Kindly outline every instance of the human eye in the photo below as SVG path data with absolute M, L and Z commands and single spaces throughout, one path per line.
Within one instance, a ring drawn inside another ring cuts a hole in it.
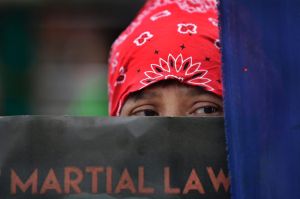
M 137 110 L 131 111 L 133 112 L 129 115 L 132 116 L 159 116 L 159 113 L 158 112 L 151 108 L 141 108 L 143 107 L 139 108 Z
M 221 116 L 223 115 L 223 111 L 221 107 L 217 105 L 210 103 L 200 103 L 195 106 L 190 114 L 193 116 Z

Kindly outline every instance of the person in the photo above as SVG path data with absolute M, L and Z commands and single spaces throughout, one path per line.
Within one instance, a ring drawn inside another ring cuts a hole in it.
M 214 0 L 148 0 L 135 19 L 119 37 L 112 46 L 109 62 L 108 86 L 109 94 L 109 112 L 111 116 L 223 116 L 221 68 L 221 60 L 218 21 L 217 2 Z

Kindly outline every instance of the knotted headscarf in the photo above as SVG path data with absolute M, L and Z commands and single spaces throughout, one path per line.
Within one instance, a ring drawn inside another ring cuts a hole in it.
M 176 79 L 185 84 L 203 87 L 206 90 L 222 96 L 221 71 L 221 60 L 219 39 L 218 16 L 216 0 L 149 0 L 142 9 L 135 19 L 113 44 L 109 61 L 109 107 L 110 115 L 114 116 L 119 115 L 127 96 L 131 93 L 142 89 L 156 82 L 167 79 Z

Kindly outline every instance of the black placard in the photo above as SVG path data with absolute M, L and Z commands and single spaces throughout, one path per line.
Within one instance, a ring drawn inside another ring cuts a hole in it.
M 161 199 L 168 198 L 174 199 L 181 198 L 229 199 L 229 180 L 226 159 L 226 151 L 223 118 L 121 118 L 67 117 L 18 116 L 20 117 L 0 117 L 0 133 L 1 137 L 0 146 L 0 198 L 94 198 L 101 199 L 124 198 L 157 198 Z

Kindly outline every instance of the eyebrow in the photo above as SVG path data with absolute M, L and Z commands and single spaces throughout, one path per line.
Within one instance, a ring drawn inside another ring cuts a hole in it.
M 187 95 L 191 96 L 195 96 L 203 94 L 207 94 L 207 92 L 201 87 L 194 87 L 193 89 L 189 89 Z
M 158 94 L 158 93 L 154 91 L 149 92 L 145 91 L 147 92 L 143 91 L 138 91 L 140 92 L 137 92 L 130 94 L 129 99 L 133 99 L 135 102 L 139 100 L 143 100 L 155 98 L 160 96 L 160 94 Z
M 206 91 L 204 88 L 200 87 L 194 87 L 197 89 L 193 89 L 189 90 L 187 95 L 194 97 L 194 96 L 203 95 L 214 95 L 212 96 L 217 97 L 223 99 L 222 96 L 218 96 L 215 94 L 209 91 Z
M 128 98 L 134 100 L 135 102 L 139 100 L 144 100 L 156 98 L 160 96 L 160 94 L 154 91 L 148 91 L 140 90 L 142 91 L 135 92 L 130 94 Z M 192 97 L 197 96 L 203 94 L 210 94 L 203 89 L 204 88 L 198 87 L 194 87 L 197 89 L 189 89 L 189 92 L 188 90 L 187 95 Z

